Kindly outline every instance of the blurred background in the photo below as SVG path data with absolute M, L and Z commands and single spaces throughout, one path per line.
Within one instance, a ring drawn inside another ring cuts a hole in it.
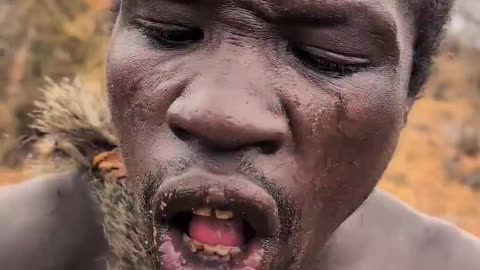
M 436 61 L 432 77 L 425 92 L 412 111 L 408 125 L 402 136 L 397 152 L 380 185 L 382 189 L 389 191 L 410 205 L 429 214 L 445 219 L 480 237 L 480 0 L 459 0 L 450 25 L 445 45 Z M 109 8 L 110 0 L 0 0 L 0 175 L 9 175 L 0 179 L 0 185 L 20 179 L 22 172 L 15 157 L 15 145 L 22 136 L 28 135 L 29 113 L 32 107 L 32 103 L 39 94 L 39 88 L 44 87 L 46 76 L 55 80 L 80 76 L 86 91 L 104 91 L 104 63 L 111 23 Z

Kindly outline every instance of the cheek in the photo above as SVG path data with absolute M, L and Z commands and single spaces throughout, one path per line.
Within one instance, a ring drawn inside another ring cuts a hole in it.
M 348 187 L 355 192 L 361 193 L 360 190 L 368 190 L 372 188 L 381 177 L 393 154 L 403 125 L 403 107 L 394 100 L 382 98 L 374 98 L 373 100 L 357 99 L 357 102 L 349 107 L 346 117 L 341 123 L 343 135 L 337 138 L 337 143 L 344 145 L 342 151 L 338 158 L 337 162 L 342 170 L 337 172 L 341 177 L 337 182 Z M 370 104 L 368 107 L 363 104 Z
M 392 81 L 382 78 L 370 76 L 356 81 L 350 85 L 352 90 L 345 93 L 345 99 L 348 100 L 345 112 L 345 117 L 340 122 L 341 126 L 341 130 L 346 141 L 349 141 L 356 156 L 358 157 L 359 163 L 369 163 L 371 161 L 379 165 L 379 167 L 384 167 L 389 160 L 397 141 L 400 132 L 403 127 L 404 114 L 405 110 L 405 101 L 402 89 L 398 88 L 396 81 Z M 374 164 L 369 164 L 375 168 Z
M 107 66 L 107 87 L 111 102 L 111 107 L 119 112 L 114 115 L 127 120 L 126 114 L 133 113 L 133 110 L 143 111 L 160 109 L 160 115 L 162 115 L 162 109 L 167 104 L 159 104 L 159 101 L 170 100 L 167 98 L 171 88 L 172 90 L 179 81 L 179 77 L 183 74 L 180 68 L 179 61 L 171 61 L 171 57 L 163 55 L 150 45 L 147 42 L 140 34 L 124 26 L 117 28 L 112 37 L 111 45 L 109 52 Z
M 402 96 L 396 93 L 401 91 L 396 88 L 395 84 L 378 77 L 355 78 L 348 82 L 334 84 L 325 84 L 324 89 L 317 87 L 304 87 L 307 91 L 297 87 L 284 96 L 290 109 L 291 115 L 291 124 L 296 141 L 297 147 L 300 153 L 301 163 L 308 167 L 308 171 L 314 171 L 323 170 L 323 173 L 336 170 L 339 165 L 350 163 L 359 166 L 367 162 L 371 159 L 381 161 L 385 159 L 394 147 L 400 131 L 403 126 L 404 105 Z
M 138 82 L 141 78 L 143 73 L 140 64 L 145 62 L 144 55 L 149 53 L 141 48 L 143 47 L 137 45 L 134 38 L 130 38 L 131 35 L 120 26 L 113 34 L 107 61 L 107 88 L 115 124 L 122 127 L 128 123 L 124 122 L 129 118 L 132 112 L 134 99 L 138 92 Z
M 378 76 L 362 78 L 352 78 L 350 82 L 331 84 L 325 84 L 324 90 L 314 87 L 306 87 L 307 91 L 290 91 L 288 98 L 292 114 L 292 129 L 296 135 L 295 142 L 299 151 L 297 163 L 301 165 L 303 177 L 297 177 L 296 183 L 292 187 L 300 198 L 305 198 L 305 209 L 314 216 L 330 217 L 336 221 L 329 224 L 334 224 L 345 217 L 352 209 L 356 208 L 371 191 L 383 173 L 394 151 L 403 123 L 403 100 L 395 83 Z M 319 207 L 315 209 L 309 205 L 309 200 L 319 201 Z
M 316 238 L 326 240 L 329 236 L 364 200 L 371 192 L 383 173 L 394 151 L 403 123 L 403 108 L 402 97 L 397 94 L 400 90 L 387 80 L 375 77 L 334 85 L 326 85 L 323 91 L 317 87 L 304 87 L 309 91 L 299 91 L 303 88 L 289 88 L 298 90 L 289 91 L 284 97 L 288 104 L 291 115 L 291 126 L 295 137 L 294 141 L 298 150 L 296 163 L 299 167 L 290 187 L 302 210 L 302 214 L 300 222 L 302 230 L 318 232 Z M 310 244 L 319 247 L 323 241 Z
M 126 30 L 120 30 L 113 35 L 111 50 L 109 50 L 107 73 L 107 81 L 109 97 L 114 123 L 119 133 L 125 155 L 132 175 L 136 175 L 132 168 L 141 171 L 148 167 L 148 156 L 159 152 L 159 144 L 170 138 L 166 136 L 168 127 L 164 126 L 166 113 L 170 105 L 179 95 L 183 86 L 188 80 L 188 73 L 181 68 L 181 61 L 171 61 L 143 43 L 137 35 Z

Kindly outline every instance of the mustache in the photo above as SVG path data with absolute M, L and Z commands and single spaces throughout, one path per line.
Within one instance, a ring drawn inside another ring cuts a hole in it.
M 279 211 L 281 227 L 280 234 L 280 238 L 285 241 L 292 235 L 294 228 L 294 224 L 300 219 L 301 215 L 300 207 L 297 206 L 295 200 L 289 191 L 276 184 L 280 182 L 273 178 L 269 178 L 265 175 L 263 170 L 253 162 L 247 159 L 242 159 L 239 163 L 235 172 L 246 177 L 268 192 L 276 202 Z M 175 177 L 180 176 L 192 168 L 197 166 L 201 163 L 195 158 L 191 157 L 187 158 L 183 157 L 178 157 L 159 165 L 156 171 L 149 172 L 139 179 L 142 188 L 137 195 L 144 213 L 150 213 L 153 209 L 152 202 L 155 194 L 159 187 L 167 177 Z M 150 215 L 147 219 L 151 220 L 153 219 Z

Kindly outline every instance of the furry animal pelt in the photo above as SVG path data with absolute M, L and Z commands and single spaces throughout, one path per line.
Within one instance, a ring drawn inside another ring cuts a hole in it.
M 110 183 L 96 183 L 94 189 L 95 198 L 104 215 L 104 228 L 113 256 L 109 263 L 109 268 L 116 270 L 150 270 L 154 269 L 153 259 L 150 251 L 152 250 L 142 228 L 145 228 L 141 218 L 141 211 L 133 196 L 127 191 L 124 180 L 119 181 Z
M 33 120 L 32 128 L 36 134 L 23 142 L 23 147 L 28 149 L 26 164 L 39 174 L 64 169 L 79 170 L 90 175 L 91 192 L 94 200 L 103 213 L 103 222 L 105 234 L 110 246 L 112 256 L 108 263 L 108 269 L 124 270 L 122 269 L 141 270 L 154 269 L 153 260 L 149 253 L 150 247 L 143 231 L 142 214 L 136 199 L 126 188 L 127 176 L 122 170 L 124 167 L 121 155 L 110 155 L 113 159 L 97 157 L 120 152 L 107 101 L 106 96 L 83 88 L 79 80 L 64 80 L 57 82 L 47 80 L 47 85 L 42 91 L 43 97 L 35 103 L 36 109 L 32 114 Z
M 53 160 L 74 163 L 83 167 L 90 167 L 92 159 L 95 155 L 104 151 L 110 151 L 118 147 L 118 142 L 112 122 L 106 96 L 100 93 L 82 87 L 80 80 L 71 80 L 65 79 L 57 83 L 48 78 L 46 87 L 41 90 L 42 98 L 34 103 L 35 108 L 32 114 L 33 122 L 31 126 L 36 135 L 29 137 L 24 146 L 29 147 L 30 161 L 46 166 Z

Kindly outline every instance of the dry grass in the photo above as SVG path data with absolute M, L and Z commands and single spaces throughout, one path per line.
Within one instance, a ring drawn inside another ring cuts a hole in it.
M 104 54 L 107 46 L 108 33 L 110 29 L 108 12 L 106 12 L 110 0 L 1 0 L 0 5 L 0 159 L 20 135 L 29 131 L 25 128 L 29 122 L 28 113 L 31 108 L 32 100 L 37 97 L 39 87 L 44 85 L 47 76 L 57 80 L 63 77 L 70 77 L 80 74 L 92 83 L 89 87 L 96 87 L 100 90 L 103 83 Z
M 480 192 L 475 190 L 476 182 L 480 188 L 480 158 L 478 141 L 480 129 L 479 113 L 480 101 L 480 52 L 455 47 L 455 54 L 445 53 L 438 59 L 435 73 L 422 100 L 418 101 L 411 114 L 409 124 L 402 136 L 397 152 L 380 186 L 422 211 L 451 221 L 471 232 L 480 236 Z M 56 80 L 64 76 L 81 75 L 88 84 L 88 88 L 101 90 L 103 83 L 104 54 L 106 49 L 109 28 L 106 13 L 109 0 L 72 0 L 68 1 L 54 0 L 2 0 L 0 4 L 0 57 L 0 79 L 0 158 L 19 135 L 29 131 L 25 127 L 29 121 L 25 116 L 40 87 L 44 85 L 44 77 L 49 76 Z M 10 170 L 0 173 L 0 178 L 18 181 L 26 177 Z M 12 24 L 13 18 L 21 18 L 23 24 Z

